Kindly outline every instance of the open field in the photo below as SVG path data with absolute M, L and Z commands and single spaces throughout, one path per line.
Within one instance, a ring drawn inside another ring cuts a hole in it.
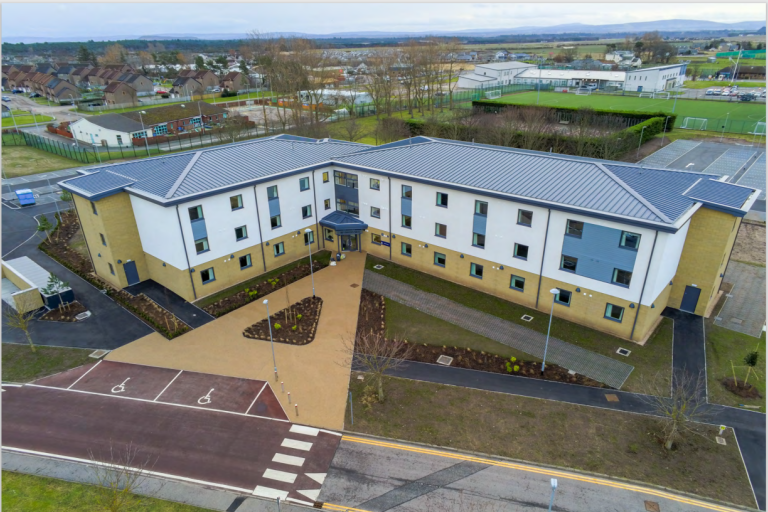
M 676 100 L 668 100 L 615 95 L 579 95 L 568 93 L 541 92 L 538 104 L 552 107 L 589 108 L 605 110 L 644 112 L 663 112 L 672 113 L 672 108 L 677 116 L 675 126 L 680 127 L 686 117 L 703 118 L 709 119 L 708 128 L 719 130 L 723 123 L 716 122 L 728 118 L 726 131 L 746 133 L 752 130 L 758 121 L 764 121 L 766 116 L 764 104 L 718 101 L 694 100 Z M 526 92 L 502 97 L 497 101 L 508 104 L 535 105 L 537 101 L 537 92 Z
M 26 146 L 3 146 L 2 151 L 2 166 L 5 176 L 9 178 L 63 169 L 71 168 L 78 165 L 77 161 L 66 158 L 34 148 Z

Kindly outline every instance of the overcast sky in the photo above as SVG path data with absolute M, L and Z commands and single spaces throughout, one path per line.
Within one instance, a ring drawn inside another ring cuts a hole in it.
M 262 32 L 300 32 L 318 34 L 355 31 L 406 31 L 411 32 L 492 28 L 511 28 L 523 26 L 548 26 L 570 23 L 607 24 L 670 19 L 690 19 L 725 22 L 766 20 L 765 4 L 728 3 L 706 4 L 639 4 L 452 4 L 318 3 L 310 4 L 272 3 L 256 4 L 186 3 L 63 3 L 59 4 L 21 3 L 2 5 L 2 37 L 32 36 L 56 39 L 67 37 L 78 38 L 131 35 L 245 33 L 255 30 Z

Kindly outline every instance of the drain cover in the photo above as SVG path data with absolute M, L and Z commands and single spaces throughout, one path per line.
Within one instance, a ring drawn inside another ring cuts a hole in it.
M 718 436 L 716 436 L 716 442 L 721 445 L 726 445 L 726 439 L 722 437 Z
M 624 348 L 620 348 L 615 352 L 618 353 L 620 355 L 625 356 L 629 356 L 631 352 L 630 350 Z
M 90 354 L 89 353 L 89 357 L 98 359 L 103 357 L 109 353 L 109 350 L 104 350 L 100 349 L 95 351 Z
M 75 316 L 76 320 L 83 320 L 88 318 L 91 316 L 91 312 L 90 311 L 86 311 Z
M 382 265 L 375 265 L 373 268 L 377 270 L 380 270 L 384 268 L 384 266 Z
M 617 395 L 613 394 L 606 394 L 605 397 L 607 401 L 612 402 L 619 402 L 619 399 Z
M 453 358 L 445 355 L 441 355 L 437 360 L 437 363 L 443 365 L 450 366 L 453 360 Z
M 732 318 L 731 317 L 730 322 L 735 324 L 740 325 L 743 323 L 743 320 L 738 318 Z
M 645 500 L 647 501 L 644 501 L 645 506 L 645 510 L 648 512 L 660 512 L 660 507 L 659 503 Z
M 521 317 L 522 320 L 528 322 L 532 321 L 534 317 L 531 316 L 526 314 Z

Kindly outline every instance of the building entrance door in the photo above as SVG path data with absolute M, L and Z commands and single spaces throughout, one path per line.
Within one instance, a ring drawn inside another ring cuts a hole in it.
M 691 286 L 686 286 L 685 292 L 681 302 L 680 310 L 685 311 L 690 313 L 694 313 L 696 308 L 701 290 L 700 288 Z
M 140 282 L 139 276 L 136 265 L 134 261 L 129 261 L 131 262 L 126 262 L 123 266 L 126 276 L 127 282 L 129 286 Z
M 358 239 L 358 235 L 341 235 L 340 238 L 341 244 L 341 248 L 342 252 L 347 252 L 358 251 L 359 245 Z

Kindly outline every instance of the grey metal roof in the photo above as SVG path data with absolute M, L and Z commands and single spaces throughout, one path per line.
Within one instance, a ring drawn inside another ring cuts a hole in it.
M 85 119 L 89 122 L 108 129 L 123 132 L 133 132 L 142 131 L 142 124 L 120 114 L 105 114 L 103 115 L 99 115 L 89 116 Z
M 719 206 L 732 209 L 741 209 L 747 200 L 755 191 L 754 189 L 736 185 L 711 179 L 701 179 L 694 184 L 690 189 L 685 192 L 686 196 L 694 200 L 715 206 Z

